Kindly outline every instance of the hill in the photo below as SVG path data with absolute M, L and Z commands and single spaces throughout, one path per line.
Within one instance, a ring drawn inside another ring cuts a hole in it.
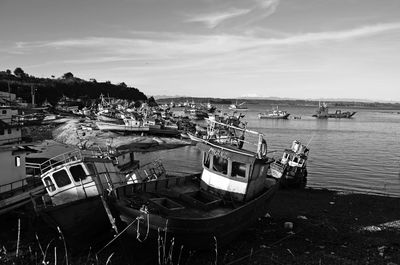
M 64 95 L 71 98 L 86 100 L 97 99 L 101 94 L 112 97 L 137 101 L 142 101 L 147 100 L 147 96 L 136 88 L 127 86 L 125 83 L 116 84 L 112 84 L 108 81 L 104 82 L 98 82 L 94 79 L 87 81 L 73 76 L 73 73 L 67 73 L 59 78 L 41 78 L 29 75 L 16 69 L 13 74 L 10 70 L 0 72 L 0 91 L 10 91 L 28 102 L 31 102 L 31 93 L 33 89 L 35 92 L 35 102 L 39 105 L 46 100 L 52 104 L 54 104 Z

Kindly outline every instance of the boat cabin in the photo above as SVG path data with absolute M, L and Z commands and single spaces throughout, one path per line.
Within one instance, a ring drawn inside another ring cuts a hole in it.
M 292 167 L 303 167 L 306 165 L 306 161 L 308 156 L 309 150 L 307 147 L 296 140 L 297 141 L 293 141 L 291 149 L 285 149 L 285 153 L 284 151 L 281 161 L 281 164 L 285 165 L 287 164 Z
M 203 158 L 202 162 L 203 170 L 201 177 L 201 188 L 222 197 L 243 202 L 251 200 L 262 192 L 267 184 L 267 173 L 270 162 L 265 158 L 259 159 L 254 153 L 236 148 L 220 147 L 218 145 L 199 143 L 198 146 L 203 152 Z
M 74 151 L 57 156 L 39 165 L 39 168 L 42 173 L 41 178 L 48 194 L 44 199 L 48 201 L 50 200 L 53 205 L 61 205 L 66 203 L 100 195 L 107 190 L 111 190 L 116 185 L 126 184 L 125 175 L 121 173 L 115 165 L 115 160 L 107 158 L 90 155 L 85 155 L 78 151 Z

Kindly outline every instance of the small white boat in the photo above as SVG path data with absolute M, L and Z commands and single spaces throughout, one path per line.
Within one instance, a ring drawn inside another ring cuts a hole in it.
M 270 111 L 263 113 L 259 113 L 258 115 L 259 119 L 288 119 L 288 118 L 290 114 L 285 111 L 279 110 L 277 105 L 276 109 L 274 109 L 271 111 Z

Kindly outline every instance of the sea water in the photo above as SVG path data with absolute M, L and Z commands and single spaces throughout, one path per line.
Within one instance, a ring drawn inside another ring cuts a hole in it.
M 307 168 L 308 172 L 308 187 L 320 188 L 396 196 L 400 195 L 400 114 L 395 110 L 359 109 L 344 108 L 341 110 L 358 111 L 352 119 L 317 119 L 311 116 L 315 113 L 317 106 L 309 107 L 302 107 L 280 106 L 280 110 L 287 110 L 291 115 L 289 120 L 280 120 L 258 119 L 257 114 L 271 109 L 276 106 L 261 103 L 248 105 L 248 111 L 240 111 L 246 115 L 242 120 L 247 122 L 247 128 L 263 133 L 268 143 L 268 151 L 270 156 L 280 158 L 284 149 L 290 147 L 293 140 L 298 140 L 309 146 L 310 150 Z M 145 160 L 161 159 L 168 171 L 174 174 L 196 173 L 201 171 L 201 152 L 194 146 L 187 146 L 173 150 L 165 150 L 144 155 Z M 220 106 L 222 113 L 233 113 L 225 106 Z M 294 116 L 302 118 L 293 120 Z M 330 112 L 337 110 L 331 107 Z

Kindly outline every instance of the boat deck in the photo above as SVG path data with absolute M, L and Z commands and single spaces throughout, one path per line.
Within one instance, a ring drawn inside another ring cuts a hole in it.
M 185 183 L 174 183 L 174 185 L 165 185 L 169 187 L 160 187 L 160 181 L 146 183 L 146 188 L 141 191 L 136 191 L 125 195 L 124 200 L 131 208 L 138 209 L 143 205 L 147 205 L 150 212 L 156 212 L 162 215 L 177 218 L 193 218 L 193 219 L 214 217 L 226 214 L 230 212 L 234 209 L 241 206 L 243 203 L 224 200 L 216 196 L 209 192 L 200 189 L 199 184 L 195 179 L 190 181 L 186 178 Z M 168 182 L 167 178 L 161 182 Z M 175 182 L 175 178 L 171 181 Z M 149 185 L 153 186 L 150 189 Z M 137 186 L 139 184 L 133 184 Z M 185 177 L 180 179 L 185 179 Z

